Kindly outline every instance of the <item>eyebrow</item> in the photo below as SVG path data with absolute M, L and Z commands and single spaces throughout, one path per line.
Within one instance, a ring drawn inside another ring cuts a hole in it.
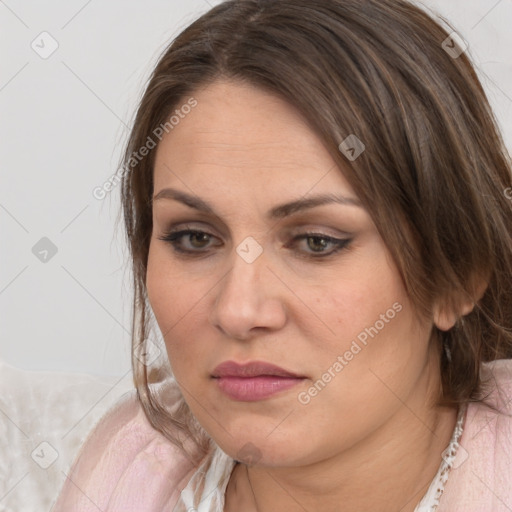
M 286 203 L 272 208 L 267 214 L 268 219 L 278 219 L 287 217 L 295 213 L 323 205 L 334 203 L 351 206 L 363 207 L 359 199 L 332 194 L 322 194 L 307 198 L 303 198 Z M 164 199 L 176 200 L 184 204 L 189 207 L 205 213 L 213 214 L 218 216 L 211 204 L 196 196 L 171 188 L 164 188 L 153 197 L 153 201 Z

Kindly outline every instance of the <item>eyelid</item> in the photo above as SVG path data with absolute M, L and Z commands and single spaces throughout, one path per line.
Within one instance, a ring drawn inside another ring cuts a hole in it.
M 224 226 L 216 227 L 210 222 L 198 220 L 196 221 L 178 221 L 167 222 L 163 222 L 162 232 L 169 233 L 187 230 L 204 232 L 212 236 L 219 238 L 229 237 L 229 231 L 224 230 Z
M 299 226 L 290 227 L 285 230 L 287 236 L 301 235 L 305 234 L 328 237 L 338 239 L 342 238 L 343 239 L 349 238 L 354 236 L 353 232 L 337 229 L 325 227 L 318 227 L 310 223 L 311 224 L 302 224 Z
M 298 234 L 305 234 L 305 233 L 334 238 L 348 238 L 354 236 L 354 232 L 338 229 L 340 228 L 330 228 L 326 226 L 319 227 L 322 222 L 317 223 L 307 222 L 301 222 L 298 226 L 294 220 L 293 226 L 285 226 L 283 229 L 283 235 L 285 239 Z M 214 227 L 210 222 L 200 221 L 195 221 L 173 222 L 171 226 L 164 229 L 166 233 L 180 231 L 188 229 L 194 231 L 204 231 L 212 236 L 219 237 L 229 237 L 229 229 L 227 234 L 223 228 Z M 268 231 L 272 231 L 276 225 L 272 225 Z

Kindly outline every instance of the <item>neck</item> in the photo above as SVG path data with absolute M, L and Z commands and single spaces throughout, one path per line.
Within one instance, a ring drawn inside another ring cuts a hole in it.
M 404 401 L 398 412 L 377 430 L 358 444 L 345 451 L 308 466 L 294 467 L 247 467 L 241 463 L 236 465 L 227 489 L 225 512 L 240 510 L 248 512 L 269 512 L 282 509 L 291 512 L 303 512 L 307 510 L 339 511 L 341 503 L 345 512 L 368 512 L 376 510 L 383 512 L 412 512 L 427 490 L 442 461 L 441 454 L 450 441 L 456 422 L 457 411 L 452 408 L 433 407 L 425 403 L 425 394 L 417 393 L 410 400 Z M 426 391 L 435 384 L 427 379 L 422 385 Z

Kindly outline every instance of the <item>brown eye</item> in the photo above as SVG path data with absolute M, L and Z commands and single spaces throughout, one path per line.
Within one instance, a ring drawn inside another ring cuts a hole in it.
M 308 257 L 312 259 L 326 258 L 348 247 L 353 239 L 339 239 L 319 233 L 306 233 L 294 237 L 292 241 L 287 247 L 293 247 L 300 257 Z M 159 239 L 169 243 L 175 251 L 185 255 L 196 256 L 206 254 L 210 246 L 218 245 L 222 245 L 222 243 L 213 244 L 212 241 L 217 238 L 209 233 L 198 230 L 181 230 L 167 233 Z M 306 242 L 305 247 L 297 249 L 298 243 L 304 240 Z
M 352 239 L 338 239 L 327 235 L 316 233 L 304 233 L 306 234 L 296 236 L 293 240 L 293 246 L 297 246 L 299 241 L 306 240 L 306 249 L 297 252 L 302 253 L 306 253 L 306 257 L 317 258 L 327 257 L 347 248 L 352 241 Z
M 203 231 L 195 230 L 180 230 L 182 231 L 169 232 L 158 238 L 171 244 L 176 251 L 184 253 L 199 253 L 205 251 L 200 251 L 200 249 L 206 249 L 214 236 Z M 184 243 L 188 238 L 188 244 Z
M 310 248 L 315 252 L 320 252 L 328 246 L 329 242 L 324 238 L 316 236 L 308 236 L 307 239 L 307 243 L 309 248 Z
M 190 237 L 189 239 L 192 245 L 197 248 L 202 248 L 204 247 L 204 243 L 209 241 L 209 235 L 205 233 L 193 232 L 188 235 Z

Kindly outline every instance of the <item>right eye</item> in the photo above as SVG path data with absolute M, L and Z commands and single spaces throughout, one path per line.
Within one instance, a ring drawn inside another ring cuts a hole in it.
M 197 253 L 203 253 L 207 251 L 201 250 L 207 247 L 209 242 L 211 242 L 211 238 L 216 238 L 211 234 L 203 231 L 186 229 L 187 230 L 173 231 L 168 232 L 163 235 L 164 236 L 157 238 L 170 244 L 176 252 L 192 254 Z M 184 240 L 189 242 L 184 245 Z

